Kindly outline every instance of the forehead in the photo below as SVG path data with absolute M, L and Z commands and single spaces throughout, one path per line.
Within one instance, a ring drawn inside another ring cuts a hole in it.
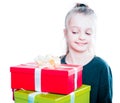
M 95 17 L 92 15 L 76 14 L 74 15 L 70 18 L 70 19 L 68 23 L 68 27 L 73 27 L 86 28 L 92 28 L 90 29 L 95 28 L 96 25 L 95 24 L 96 20 L 95 22 Z

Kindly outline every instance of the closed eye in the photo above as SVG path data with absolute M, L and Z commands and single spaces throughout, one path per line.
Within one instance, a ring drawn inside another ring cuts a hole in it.
M 87 35 L 91 35 L 91 33 L 88 33 L 86 32 Z
M 72 31 L 73 34 L 78 34 L 78 32 L 76 32 Z

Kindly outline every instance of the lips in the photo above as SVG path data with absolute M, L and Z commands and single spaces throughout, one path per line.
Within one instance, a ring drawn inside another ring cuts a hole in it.
M 86 42 L 75 42 L 77 45 L 82 46 L 86 45 L 88 43 Z

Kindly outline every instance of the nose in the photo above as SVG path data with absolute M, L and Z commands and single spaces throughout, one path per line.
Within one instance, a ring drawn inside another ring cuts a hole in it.
M 80 39 L 78 40 L 84 40 L 85 38 L 85 34 L 84 33 L 80 33 L 78 38 Z

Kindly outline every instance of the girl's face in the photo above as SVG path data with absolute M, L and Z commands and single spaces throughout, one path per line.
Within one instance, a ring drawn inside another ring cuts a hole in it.
M 84 52 L 90 49 L 93 41 L 93 38 L 95 34 L 95 17 L 94 19 L 93 15 L 88 15 L 90 16 L 86 15 L 88 16 L 81 14 L 76 14 L 75 16 L 71 16 L 73 17 L 69 20 L 67 28 L 64 30 L 65 38 L 66 36 L 67 44 L 69 49 L 70 50 L 68 51 L 73 50 L 77 52 Z

